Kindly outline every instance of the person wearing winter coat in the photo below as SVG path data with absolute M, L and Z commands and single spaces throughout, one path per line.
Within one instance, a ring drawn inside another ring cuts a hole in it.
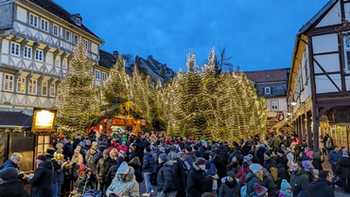
M 309 176 L 304 170 L 300 168 L 298 164 L 294 164 L 295 166 L 290 170 L 291 172 L 290 185 L 292 186 L 293 196 L 297 196 L 300 192 L 302 190 L 308 185 L 310 181 Z
M 139 197 L 140 195 L 139 189 L 139 185 L 136 180 L 135 177 L 134 173 L 134 169 L 131 167 L 125 162 L 123 162 L 118 169 L 116 174 L 112 181 L 112 182 L 107 189 L 106 194 L 107 197 L 111 197 L 115 196 L 122 197 Z
M 281 182 L 280 190 L 279 193 L 278 197 L 293 197 L 292 187 L 291 186 L 286 179 L 283 179 Z
M 191 169 L 187 178 L 187 186 L 186 190 L 187 194 L 187 197 L 201 197 L 201 195 L 207 192 L 211 192 L 212 190 L 212 186 L 213 178 L 209 176 L 207 176 L 205 171 L 206 167 L 206 160 L 202 158 L 197 158 L 193 165 L 192 169 Z
M 229 173 L 228 176 L 225 177 L 221 179 L 221 184 L 219 189 L 219 193 L 218 197 L 239 197 L 240 195 L 240 186 L 238 182 L 235 178 L 233 173 Z
M 143 182 L 142 169 L 142 165 L 140 160 L 139 157 L 135 156 L 137 157 L 132 158 L 128 163 L 128 165 L 132 167 L 133 169 L 134 167 L 136 180 L 138 183 L 142 183 Z
M 300 193 L 299 197 L 334 197 L 335 195 L 333 187 L 329 181 L 327 179 L 327 172 L 321 171 L 318 176 L 320 177 L 318 178 L 317 178 L 305 188 L 305 190 Z
M 0 171 L 0 197 L 29 197 L 28 193 L 25 190 L 23 184 L 18 178 L 18 171 L 16 168 L 10 167 L 8 167 Z
M 96 165 L 96 175 L 98 184 L 97 189 L 99 190 L 103 190 L 105 188 L 104 179 L 104 178 L 107 173 L 108 168 L 107 165 L 107 160 L 109 156 L 109 152 L 108 149 L 105 149 L 103 152 L 103 156 L 99 159 Z
M 51 164 L 44 155 L 39 155 L 36 159 L 37 167 L 32 178 L 29 178 L 29 183 L 31 184 L 32 188 L 32 197 L 48 197 L 52 196 L 52 192 L 53 172 L 53 167 Z
M 177 159 L 174 152 L 170 152 L 168 158 L 170 159 L 164 163 L 158 172 L 157 177 L 157 196 L 160 197 L 175 197 L 179 186 L 178 167 L 177 163 Z M 160 157 L 160 163 L 163 163 L 162 162 L 167 159 Z
M 21 161 L 23 156 L 19 153 L 15 153 L 17 152 L 13 153 L 11 154 L 13 155 L 11 155 L 9 160 L 5 161 L 0 167 L 0 171 L 1 170 L 12 167 L 13 168 L 17 168 L 15 169 L 19 170 L 19 165 Z
M 350 191 L 350 160 L 348 152 L 344 149 L 342 152 L 342 159 L 339 160 L 336 166 L 336 174 L 340 179 L 339 183 L 338 184 L 342 187 L 344 191 L 349 193 Z
M 151 150 L 150 146 L 149 146 L 145 148 L 145 152 L 144 156 L 142 169 L 143 171 L 143 177 L 145 182 L 146 192 L 146 193 L 150 194 L 153 190 L 153 188 L 151 183 L 151 179 L 152 173 L 155 173 L 156 161 L 151 152 Z

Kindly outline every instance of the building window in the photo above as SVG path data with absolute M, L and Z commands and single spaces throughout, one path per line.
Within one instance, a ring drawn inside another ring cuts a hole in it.
M 43 50 L 37 49 L 35 52 L 35 60 L 37 61 L 41 61 L 42 62 L 44 57 Z
M 90 49 L 89 48 L 89 41 L 85 39 L 82 39 L 83 44 L 86 50 Z
M 265 87 L 264 90 L 264 94 L 267 95 L 271 95 L 271 88 L 269 87 Z
M 32 48 L 28 46 L 25 46 L 23 50 L 23 54 L 24 58 L 28 59 L 32 59 Z
M 345 70 L 348 72 L 350 72 L 350 35 L 348 34 L 349 35 L 345 35 L 344 38 L 344 51 L 346 60 L 345 61 L 345 66 L 346 66 Z
M 21 78 L 20 76 L 17 80 L 17 92 L 21 93 L 25 93 L 26 91 L 26 78 L 21 76 Z
M 9 74 L 5 73 L 4 76 L 4 90 L 7 91 L 14 91 L 14 76 L 13 74 Z
M 279 107 L 279 104 L 277 100 L 273 100 L 272 102 L 271 100 L 271 107 L 272 111 L 278 111 Z
M 49 24 L 47 20 L 43 19 L 41 19 L 41 24 L 40 28 L 44 31 L 48 32 L 49 30 Z
M 104 82 L 107 78 L 107 74 L 104 72 L 101 73 L 102 76 L 101 77 Z
M 57 25 L 53 24 L 53 30 L 52 28 L 53 35 L 58 36 L 59 36 L 59 27 Z
M 49 93 L 50 91 L 50 96 L 53 97 L 55 97 L 56 93 L 56 89 L 55 84 L 56 83 L 52 82 L 50 84 L 50 89 Z
M 28 83 L 28 93 L 33 95 L 37 95 L 37 80 L 35 79 L 30 79 Z
M 48 81 L 47 80 L 43 80 L 41 86 L 42 86 L 41 91 L 41 95 L 43 96 L 47 96 L 48 94 Z
M 74 34 L 73 39 L 73 43 L 76 44 L 77 44 L 79 39 L 78 35 Z
M 38 27 L 38 16 L 34 15 L 30 13 L 29 16 L 29 23 L 31 26 Z
M 71 33 L 69 31 L 65 30 L 64 38 L 65 40 L 70 41 L 71 40 L 70 36 L 71 38 Z
M 20 56 L 20 44 L 13 42 L 12 41 L 10 47 L 11 45 L 11 47 L 10 51 L 12 55 L 16 56 Z

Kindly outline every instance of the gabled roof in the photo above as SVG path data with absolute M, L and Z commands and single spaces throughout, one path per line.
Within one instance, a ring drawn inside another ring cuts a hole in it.
M 282 68 L 280 69 L 261 70 L 255 71 L 251 71 L 245 72 L 248 78 L 256 83 L 270 82 L 287 81 L 288 79 L 289 68 Z
M 28 0 L 31 2 L 41 7 L 55 15 L 63 19 L 73 25 L 83 30 L 100 40 L 101 40 L 98 36 L 89 29 L 83 24 L 80 26 L 75 23 L 72 19 L 71 16 L 72 16 L 71 13 L 70 13 L 52 0 Z
M 16 112 L 4 111 L 0 111 L 0 128 L 18 127 L 21 128 L 31 128 L 32 124 L 32 116 L 27 115 L 22 112 Z
M 116 62 L 116 60 L 113 54 L 110 53 L 106 51 L 102 50 L 100 50 L 100 54 L 99 65 L 107 68 L 112 68 Z
M 325 6 L 314 16 L 305 24 L 302 27 L 299 31 L 298 34 L 302 34 L 308 31 L 318 22 L 320 18 L 328 12 L 338 1 L 339 0 L 329 0 Z

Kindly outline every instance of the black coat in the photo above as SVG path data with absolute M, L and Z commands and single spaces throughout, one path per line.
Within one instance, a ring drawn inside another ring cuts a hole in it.
M 25 190 L 23 185 L 21 181 L 17 179 L 12 180 L 6 181 L 6 183 L 0 184 L 0 197 L 29 197 L 28 193 Z
M 178 175 L 178 168 L 177 161 L 171 160 L 170 160 L 163 165 L 158 172 L 157 177 L 157 188 L 158 192 L 163 192 L 167 193 L 175 191 L 177 191 L 179 187 L 179 180 L 180 182 Z
M 33 178 L 29 180 L 29 182 L 32 186 L 32 197 L 48 197 L 52 196 L 52 187 L 54 170 L 52 164 L 51 166 L 51 162 L 44 162 L 39 165 L 39 167 L 35 170 Z
M 335 196 L 333 187 L 332 186 L 328 181 L 323 180 L 319 180 L 308 185 L 308 186 L 305 191 L 302 191 L 300 196 L 303 197 L 333 197 Z
M 340 180 L 342 187 L 346 192 L 350 192 L 350 158 L 344 158 L 337 162 L 336 167 L 336 173 L 340 178 Z
M 207 174 L 202 170 L 200 170 L 198 166 L 194 165 L 190 172 L 187 178 L 187 187 L 186 189 L 187 197 L 201 197 L 202 194 L 206 192 L 211 192 L 212 190 L 212 178 L 205 175 Z

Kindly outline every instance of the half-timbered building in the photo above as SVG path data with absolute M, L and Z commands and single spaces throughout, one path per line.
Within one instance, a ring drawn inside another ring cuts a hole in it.
M 12 152 L 21 152 L 28 161 L 24 162 L 22 167 L 25 169 L 30 169 L 32 160 L 30 155 L 44 152 L 50 142 L 49 137 L 44 135 L 33 136 L 30 131 L 31 121 L 31 114 L 34 107 L 45 108 L 54 108 L 55 104 L 58 85 L 69 71 L 70 64 L 72 57 L 73 50 L 79 40 L 83 43 L 87 51 L 87 56 L 94 65 L 92 72 L 97 86 L 103 85 L 103 83 L 107 78 L 109 70 L 113 65 L 106 63 L 100 59 L 100 48 L 102 41 L 99 37 L 85 26 L 80 14 L 72 14 L 61 7 L 52 0 L 0 0 L 0 120 L 0 136 L 1 140 L 0 151 L 0 160 L 4 159 Z M 12 146 L 15 141 L 18 146 Z
M 320 143 L 322 136 L 328 133 L 336 138 L 338 145 L 345 145 L 346 135 L 341 128 L 344 124 L 350 123 L 350 0 L 330 0 L 314 17 L 301 28 L 297 35 L 290 76 L 289 80 L 288 97 L 289 111 L 290 109 L 292 123 L 296 131 L 308 144 L 316 149 L 320 147 Z

